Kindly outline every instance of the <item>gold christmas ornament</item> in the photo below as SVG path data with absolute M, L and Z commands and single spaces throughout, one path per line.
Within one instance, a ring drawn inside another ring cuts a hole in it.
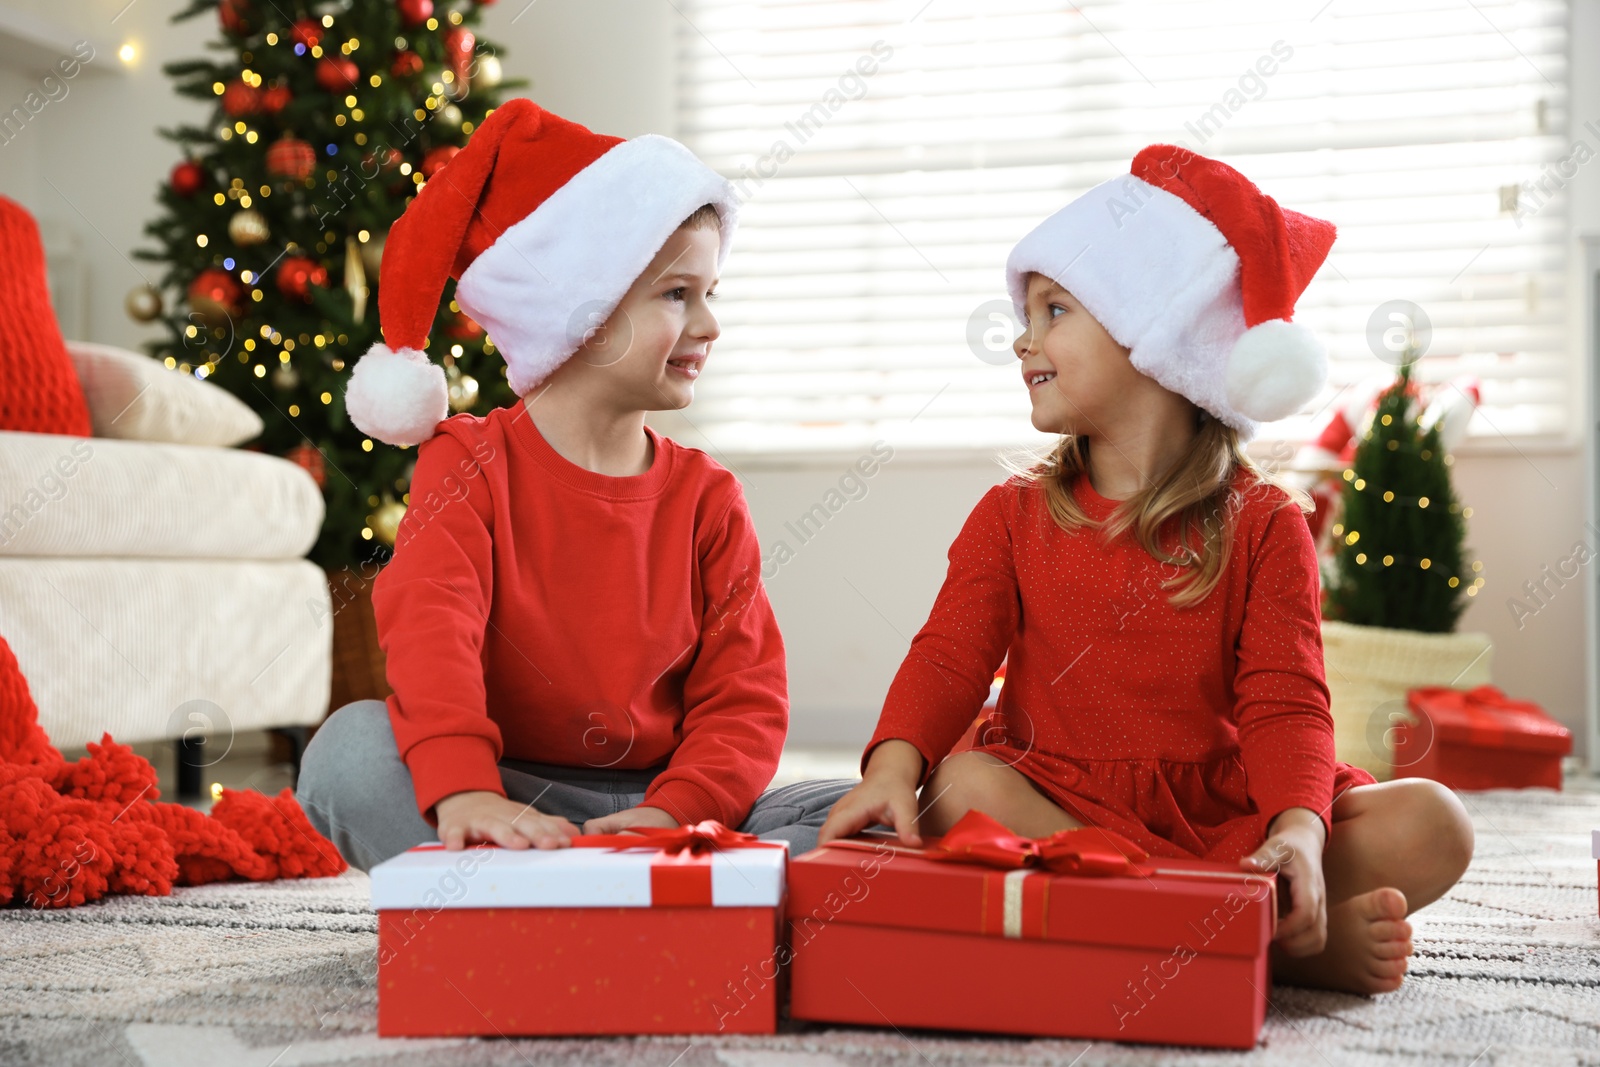
M 448 384 L 448 403 L 450 410 L 457 413 L 468 410 L 475 404 L 479 393 L 479 386 L 475 378 L 462 372 L 453 365 L 446 369 Z
M 360 250 L 364 266 L 369 276 L 380 276 L 382 258 L 386 241 L 387 232 L 371 235 L 366 242 L 361 243 Z
M 484 55 L 476 58 L 476 69 L 471 82 L 481 88 L 491 88 L 499 84 L 503 76 L 502 66 L 498 58 L 493 55 Z
M 294 389 L 300 382 L 298 373 L 290 364 L 281 363 L 271 376 L 274 386 L 281 390 L 286 391 Z
M 130 290 L 125 299 L 125 309 L 130 318 L 139 322 L 148 322 L 157 318 L 163 311 L 163 302 L 160 292 L 151 285 L 140 285 Z
M 351 297 L 353 318 L 358 323 L 363 321 L 365 308 L 369 294 L 361 249 L 361 243 L 354 235 L 347 236 L 344 278 L 344 284 Z
M 228 231 L 230 238 L 241 247 L 247 247 L 262 243 L 269 238 L 269 230 L 265 219 L 255 209 L 245 209 L 238 212 L 229 220 Z
M 368 524 L 378 540 L 387 545 L 393 546 L 396 540 L 399 526 L 407 510 L 407 506 L 392 499 L 389 493 L 384 493 L 384 501 L 368 518 Z

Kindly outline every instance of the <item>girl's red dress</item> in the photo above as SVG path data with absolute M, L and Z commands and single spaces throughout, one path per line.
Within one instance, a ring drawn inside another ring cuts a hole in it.
M 1003 658 L 1008 672 L 996 707 L 978 730 L 976 747 L 1006 761 L 1079 822 L 1118 831 L 1154 855 L 1236 860 L 1260 847 L 1271 819 L 1290 806 L 1318 812 L 1331 836 L 1333 799 L 1350 786 L 1375 781 L 1366 771 L 1336 761 L 1321 643 L 1319 578 L 1315 546 L 1304 516 L 1283 491 L 1240 466 L 1234 474 L 1231 554 L 1216 589 L 1199 605 L 1174 610 L 1160 582 L 1178 570 L 1153 558 L 1129 532 L 1107 547 L 1098 528 L 1065 532 L 1048 516 L 1042 487 L 1013 477 L 983 496 L 949 550 L 949 571 L 930 615 L 896 675 L 862 765 L 878 742 L 896 737 L 915 744 L 926 760 L 923 782 L 972 724 Z M 1089 517 L 1103 520 L 1116 506 L 1080 474 L 1071 489 Z

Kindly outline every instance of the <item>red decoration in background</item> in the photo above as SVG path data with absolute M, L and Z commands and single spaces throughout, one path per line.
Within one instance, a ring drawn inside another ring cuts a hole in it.
M 320 287 L 327 286 L 328 273 L 325 267 L 308 257 L 295 256 L 284 259 L 277 273 L 277 286 L 284 295 L 301 300 L 310 300 L 309 288 L 313 285 Z
M 424 65 L 421 56 L 416 52 L 409 50 L 402 50 L 396 54 L 391 65 L 391 72 L 394 77 L 399 78 L 413 77 L 421 72 Z
M 293 93 L 284 85 L 273 85 L 262 92 L 260 102 L 262 109 L 267 113 L 276 114 L 284 109 L 293 99 Z
M 369 177 L 378 170 L 391 171 L 398 167 L 403 161 L 403 157 L 399 150 L 392 147 L 383 147 L 374 152 L 370 151 L 363 156 L 362 163 L 362 170 L 364 175 Z
M 179 803 L 156 803 L 158 774 L 149 762 L 105 732 L 82 759 L 66 762 L 37 722 L 37 708 L 10 646 L 0 637 L 0 905 L 65 909 L 113 894 L 166 896 L 175 885 L 193 885 L 242 877 L 251 880 L 331 876 L 348 869 L 336 848 L 314 830 L 288 788 L 271 798 L 257 791 L 224 789 L 208 815 Z
M 305 46 L 308 50 L 320 44 L 326 29 L 319 20 L 307 18 L 296 21 L 291 28 L 290 37 L 294 42 Z
M 459 147 L 451 145 L 444 145 L 432 149 L 425 155 L 420 168 L 425 179 L 430 179 L 452 159 L 460 151 Z
M 398 0 L 396 7 L 405 25 L 413 27 L 424 23 L 433 15 L 433 5 L 432 0 Z
M 447 62 L 454 77 L 463 90 L 467 88 L 476 40 L 474 34 L 463 26 L 452 26 L 442 36 Z
M 193 160 L 184 160 L 175 165 L 169 177 L 169 184 L 175 194 L 184 197 L 190 197 L 201 189 L 205 182 L 205 170 Z
M 311 476 L 320 489 L 326 487 L 326 477 L 324 456 L 320 449 L 307 442 L 302 442 L 287 453 L 286 458 L 305 469 Z
M 226 114 L 236 118 L 255 113 L 261 109 L 261 91 L 238 78 L 227 84 L 221 99 L 221 105 Z
M 331 93 L 344 93 L 355 87 L 360 71 L 356 64 L 348 58 L 340 56 L 326 56 L 317 63 L 315 78 L 319 86 Z
M 220 268 L 214 267 L 202 270 L 190 283 L 187 290 L 191 305 L 209 303 L 224 310 L 231 316 L 237 315 L 244 293 L 243 285 L 229 272 Z
M 235 36 L 246 36 L 251 30 L 250 19 L 251 9 L 248 0 L 220 0 L 218 7 L 219 18 L 224 31 Z
M 316 159 L 315 151 L 308 142 L 286 135 L 269 146 L 266 155 L 266 165 L 269 173 L 301 182 L 314 171 Z
M 464 312 L 459 312 L 452 315 L 445 328 L 444 332 L 447 337 L 456 340 L 475 340 L 485 334 L 484 328 Z

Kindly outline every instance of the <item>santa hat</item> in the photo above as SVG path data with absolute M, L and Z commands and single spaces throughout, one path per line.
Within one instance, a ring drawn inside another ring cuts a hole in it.
M 608 316 L 679 225 L 698 208 L 711 203 L 720 215 L 719 268 L 725 259 L 737 219 L 733 187 L 675 140 L 654 134 L 626 140 L 600 135 L 516 97 L 495 108 L 460 151 L 428 181 L 389 232 L 382 261 L 378 302 L 384 340 L 359 358 L 344 393 L 350 419 L 364 434 L 391 444 L 410 445 L 426 440 L 449 412 L 445 373 L 423 353 L 448 277 L 456 277 L 455 303 L 484 328 L 507 363 L 509 385 L 519 397 L 542 381 L 582 345 L 587 330 Z
M 1327 379 L 1327 355 L 1314 333 L 1291 320 L 1295 302 L 1326 257 L 1337 232 L 1333 224 L 1283 208 L 1232 167 L 1173 145 L 1150 145 L 1134 156 L 1130 173 L 1099 184 L 1041 223 L 1015 246 L 1007 261 L 1008 292 L 1022 318 L 1029 274 L 1047 275 L 1073 294 L 1129 354 L 1134 367 L 1236 429 L 1243 441 L 1253 437 L 1260 423 L 1292 415 L 1317 395 Z

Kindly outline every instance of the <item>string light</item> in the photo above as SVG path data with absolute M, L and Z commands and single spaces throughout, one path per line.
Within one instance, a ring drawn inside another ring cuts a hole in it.
M 1390 490 L 1384 490 L 1380 498 L 1386 503 L 1394 503 L 1426 509 L 1432 501 L 1427 496 L 1411 497 L 1398 497 Z M 1368 489 L 1365 479 L 1356 478 L 1353 469 L 1346 469 L 1342 475 L 1355 491 L 1364 492 Z M 1464 518 L 1471 518 L 1471 507 L 1462 508 L 1458 505 L 1451 504 L 1451 513 L 1455 513 L 1459 510 Z M 1335 533 L 1341 528 L 1336 526 Z

